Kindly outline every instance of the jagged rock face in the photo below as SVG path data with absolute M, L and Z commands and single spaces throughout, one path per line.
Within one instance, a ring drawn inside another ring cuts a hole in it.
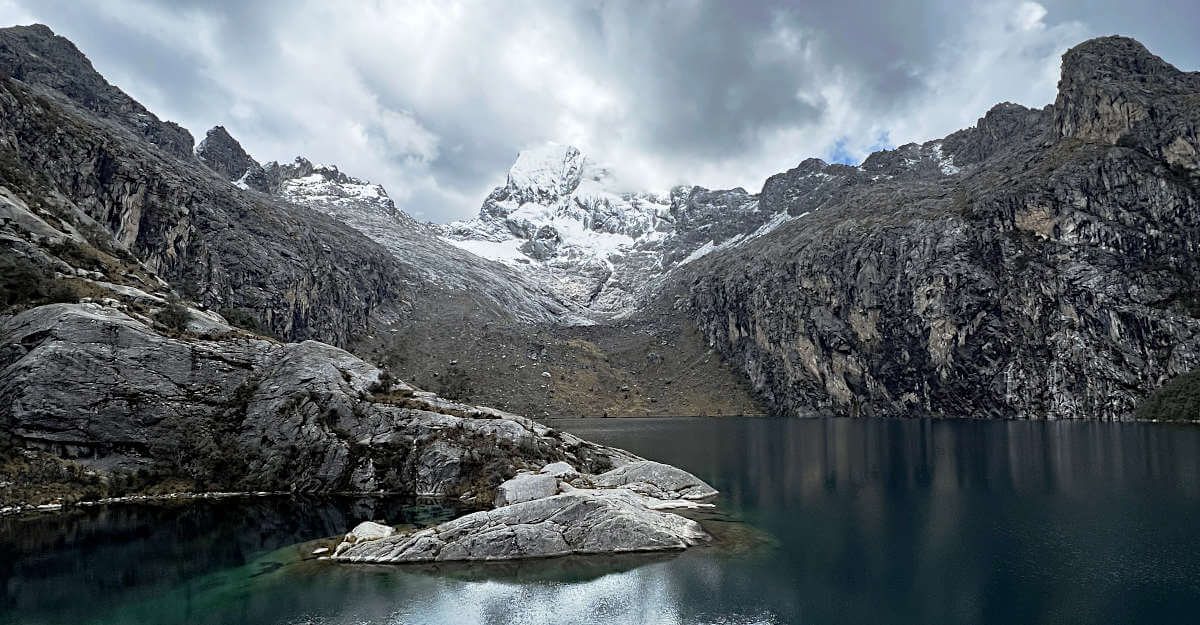
M 374 314 L 403 315 L 406 272 L 385 251 L 335 221 L 276 200 L 242 192 L 200 167 L 188 144 L 185 158 L 119 128 L 99 103 L 125 98 L 125 110 L 144 111 L 97 75 L 73 46 L 66 46 L 73 56 L 58 62 L 65 77 L 76 68 L 89 74 L 71 81 L 70 96 L 6 76 L 0 83 L 0 181 L 32 206 L 63 202 L 112 234 L 118 247 L 131 253 L 189 297 L 218 310 L 239 310 L 256 317 L 273 333 L 292 339 L 316 337 L 343 343 Z M 10 40 L 15 33 L 40 34 L 42 30 L 10 29 L 1 31 Z
M 59 304 L 30 309 L 0 326 L 0 420 L 20 446 L 47 449 L 105 473 L 167 466 L 202 483 L 222 480 L 225 487 L 247 490 L 285 490 L 310 492 L 386 490 L 428 495 L 464 495 L 489 504 L 497 484 L 522 469 L 535 469 L 557 460 L 599 472 L 638 458 L 627 453 L 594 444 L 499 411 L 453 403 L 398 382 L 383 388 L 380 370 L 339 349 L 315 341 L 281 344 L 234 333 L 215 339 L 163 336 L 127 313 L 94 304 Z
M 30 86 L 56 92 L 102 119 L 113 122 L 135 136 L 147 140 L 169 154 L 182 158 L 190 157 L 194 140 L 189 132 L 172 122 L 161 121 L 141 105 L 115 87 L 109 84 L 96 72 L 86 57 L 67 39 L 56 35 L 46 26 L 38 24 L 0 29 L 0 75 L 10 77 Z
M 297 157 L 290 165 L 280 165 L 273 161 L 264 167 L 265 177 L 272 182 L 272 189 L 283 197 L 293 202 L 319 209 L 329 208 L 374 213 L 405 222 L 414 222 L 407 214 L 397 210 L 395 204 L 381 185 L 371 183 L 346 175 L 335 166 L 325 165 L 315 165 L 305 158 Z
M 183 295 L 213 309 L 256 318 L 267 331 L 292 341 L 313 338 L 343 345 L 371 323 L 402 323 L 422 308 L 457 311 L 485 320 L 550 321 L 571 311 L 543 288 L 514 277 L 513 271 L 450 247 L 396 208 L 382 188 L 301 159 L 290 165 L 265 167 L 259 179 L 238 171 L 246 162 L 255 173 L 254 163 L 228 134 L 216 129 L 199 157 L 192 153 L 190 139 L 182 153 L 154 140 L 168 129 L 127 96 L 105 82 L 75 48 L 43 27 L 0 30 L 10 75 L 0 83 L 0 183 L 32 206 L 50 201 L 69 204 L 69 210 L 111 232 L 119 249 L 131 252 L 152 272 L 166 279 Z M 265 192 L 246 192 L 241 185 Z
M 1150 52 L 1135 40 L 1119 37 L 1107 37 L 1087 42 L 1071 50 L 1064 58 L 1063 71 L 1054 108 L 1054 130 L 1058 136 L 1105 144 L 1118 144 L 1142 149 L 1187 172 L 1192 176 L 1200 175 L 1200 73 L 1181 72 Z
M 477 255 L 505 263 L 519 270 L 563 299 L 580 306 L 599 319 L 629 315 L 656 293 L 668 273 L 675 267 L 721 245 L 736 245 L 775 216 L 759 210 L 757 199 L 742 189 L 712 191 L 699 187 L 677 187 L 666 194 L 624 189 L 611 170 L 590 160 L 573 147 L 553 144 L 521 152 L 509 172 L 506 185 L 495 189 L 484 202 L 477 220 L 452 223 L 442 229 L 446 240 Z
M 261 166 L 246 154 L 223 128 L 213 128 L 198 154 L 212 169 L 241 189 L 251 189 L 323 213 L 374 241 L 405 270 L 397 276 L 420 293 L 407 300 L 401 314 L 376 315 L 371 321 L 386 325 L 404 321 L 406 317 L 432 312 L 468 315 L 478 319 L 527 322 L 587 322 L 568 301 L 507 267 L 465 252 L 441 240 L 433 226 L 419 222 L 397 207 L 383 186 L 350 176 L 331 165 L 315 164 L 301 156 L 286 165 L 273 161 Z M 538 243 L 547 255 L 553 254 L 553 234 L 540 231 Z M 204 156 L 221 148 L 234 155 L 229 159 Z M 237 164 L 230 167 L 221 164 L 231 158 Z M 210 140 L 216 140 L 215 146 L 209 149 Z
M 257 171 L 261 172 L 261 168 L 257 162 L 247 154 L 240 144 L 221 126 L 216 126 L 208 131 L 205 137 L 196 148 L 196 154 L 203 163 L 228 180 L 235 181 L 248 177 Z
M 1200 293 L 1193 280 L 1200 268 L 1200 190 L 1176 150 L 1199 114 L 1194 74 L 1183 74 L 1149 56 L 1135 41 L 1108 38 L 1085 43 L 1064 56 L 1063 92 L 1054 106 L 1040 111 L 1007 104 L 996 107 L 973 128 L 921 146 L 908 146 L 869 158 L 858 171 L 810 162 L 768 181 L 760 200 L 769 210 L 804 216 L 759 239 L 753 252 L 729 249 L 690 266 L 684 279 L 693 313 L 719 351 L 740 365 L 776 410 L 785 414 L 934 415 L 986 418 L 1131 418 L 1137 401 L 1167 378 L 1200 366 Z M 1119 103 L 1109 111 L 1097 102 Z

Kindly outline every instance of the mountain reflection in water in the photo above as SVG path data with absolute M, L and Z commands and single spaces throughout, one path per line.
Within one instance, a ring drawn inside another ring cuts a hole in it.
M 455 515 L 455 509 L 398 499 L 260 499 L 104 507 L 0 521 L 0 584 L 0 623 L 911 623 L 1190 622 L 1200 603 L 1200 428 L 1149 424 L 688 418 L 684 419 L 555 419 L 553 426 L 688 469 L 722 490 L 720 518 L 740 523 L 708 522 L 725 537 L 721 548 L 701 548 L 678 554 L 548 560 L 485 566 L 371 567 L 298 560 L 312 550 L 303 542 L 338 534 L 364 518 L 425 525 Z

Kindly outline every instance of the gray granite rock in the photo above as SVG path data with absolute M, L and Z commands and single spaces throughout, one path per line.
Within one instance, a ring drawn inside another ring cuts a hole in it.
M 395 534 L 395 530 L 393 527 L 370 521 L 364 521 L 356 526 L 346 535 L 345 540 L 356 542 L 363 542 L 387 538 Z
M 558 481 L 556 477 L 551 475 L 526 473 L 520 473 L 514 477 L 504 482 L 498 487 L 494 502 L 497 507 L 539 499 L 556 494 L 558 489 Z
M 433 527 L 364 544 L 349 538 L 337 546 L 334 559 L 346 562 L 410 563 L 415 562 L 475 560 L 506 560 L 584 554 L 615 553 L 682 549 L 708 540 L 708 535 L 698 523 L 670 511 L 712 506 L 694 501 L 715 496 L 718 491 L 684 470 L 657 462 L 634 460 L 599 475 L 577 473 L 568 462 L 560 461 L 546 465 L 539 473 L 520 473 L 500 486 L 493 510 L 469 514 Z
M 718 491 L 690 473 L 673 466 L 649 460 L 640 460 L 625 464 L 612 470 L 590 478 L 591 483 L 598 488 L 624 487 L 644 495 L 658 499 L 669 500 L 676 499 L 701 500 L 715 496 Z
M 1107 37 L 1082 43 L 1064 54 L 1057 100 L 1041 110 L 1007 103 L 996 106 L 974 126 L 937 141 L 872 154 L 858 169 L 810 161 L 768 180 L 759 199 L 762 211 L 795 217 L 749 246 L 718 250 L 683 268 L 675 276 L 683 304 L 721 356 L 746 375 L 774 412 L 787 415 L 902 416 L 1038 419 L 1132 419 L 1139 401 L 1166 380 L 1200 367 L 1200 254 L 1200 98 L 1200 73 L 1179 71 L 1129 38 Z
M 566 462 L 554 462 L 542 467 L 539 473 L 552 476 L 557 478 L 569 480 L 578 475 L 576 469 Z
M 625 489 L 608 491 L 579 491 L 552 496 L 467 515 L 446 523 L 410 534 L 342 547 L 334 560 L 355 563 L 395 563 L 479 560 L 504 560 L 560 556 L 574 554 L 604 554 L 646 551 L 680 550 L 707 540 L 708 536 L 697 522 L 675 514 L 648 508 L 643 497 Z
M 46 450 L 93 467 L 166 465 L 204 486 L 235 490 L 321 492 L 369 489 L 457 497 L 490 503 L 499 483 L 523 470 L 533 472 L 551 462 L 563 461 L 597 473 L 639 458 L 623 451 L 590 443 L 514 414 L 450 401 L 397 382 L 379 393 L 381 370 L 340 349 L 314 341 L 285 344 L 237 334 L 214 340 L 184 334 L 167 336 L 119 309 L 96 304 L 54 304 L 28 310 L 0 324 L 0 421 L 17 446 Z

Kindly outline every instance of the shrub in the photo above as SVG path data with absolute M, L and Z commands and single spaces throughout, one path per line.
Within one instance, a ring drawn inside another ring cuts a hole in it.
M 1200 420 L 1200 368 L 1175 377 L 1146 397 L 1137 408 L 1136 418 L 1148 420 L 1153 419 L 1168 421 Z
M 247 331 L 255 333 L 263 333 L 263 327 L 259 319 L 246 309 L 240 308 L 226 308 L 219 311 L 222 317 L 232 325 Z
M 384 369 L 380 372 L 378 380 L 374 382 L 369 386 L 368 390 L 373 393 L 385 394 L 390 392 L 395 383 L 395 379 L 392 373 L 388 369 Z
M 2 256 L 0 260 L 0 309 L 15 306 L 23 307 L 46 303 L 78 302 L 79 295 L 69 283 L 56 280 L 50 272 L 24 257 Z
M 451 365 L 443 375 L 439 376 L 439 387 L 436 392 L 439 395 L 445 398 L 457 401 L 467 399 L 471 392 L 471 380 L 468 374 L 456 365 Z
M 46 294 L 46 300 L 51 303 L 74 303 L 79 301 L 80 297 L 76 289 L 69 283 L 59 281 L 50 287 Z
M 168 328 L 177 332 L 185 331 L 188 323 L 191 319 L 191 315 L 187 307 L 177 298 L 172 297 L 168 302 L 166 306 L 156 314 L 156 319 Z
M 26 258 L 20 257 L 0 256 L 0 298 L 5 306 L 23 305 L 41 299 L 44 295 L 52 279 L 46 271 Z

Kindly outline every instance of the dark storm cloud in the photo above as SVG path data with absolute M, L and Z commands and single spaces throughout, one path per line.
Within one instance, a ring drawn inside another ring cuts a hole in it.
M 1052 100 L 1061 51 L 1088 37 L 1113 33 L 1135 35 L 1163 58 L 1189 70 L 1200 65 L 1194 33 L 1200 31 L 1200 8 L 1192 1 L 1154 3 L 998 0 L 971 4 L 950 1 L 726 2 L 410 2 L 198 1 L 113 0 L 89 4 L 62 0 L 0 0 L 0 17 L 10 22 L 40 21 L 76 42 L 106 76 L 164 117 L 178 120 L 199 136 L 212 124 L 224 124 L 261 161 L 303 155 L 384 183 L 402 206 L 436 220 L 470 216 L 490 186 L 500 182 L 518 149 L 546 141 L 571 142 L 624 170 L 632 183 L 662 186 L 681 181 L 757 189 L 765 177 L 811 155 L 856 160 L 880 143 L 930 139 L 971 123 L 997 101 L 1010 100 L 1037 107 Z

